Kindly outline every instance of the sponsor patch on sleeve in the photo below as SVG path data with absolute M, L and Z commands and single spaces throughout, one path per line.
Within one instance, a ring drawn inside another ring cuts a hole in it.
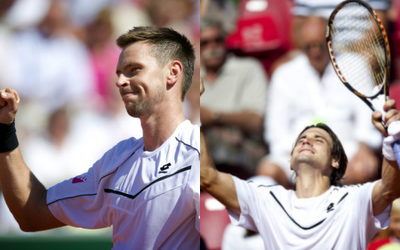
M 73 178 L 72 182 L 73 184 L 75 183 L 79 183 L 84 182 L 88 179 L 87 178 L 86 174 L 85 174 L 78 176 L 74 178 Z

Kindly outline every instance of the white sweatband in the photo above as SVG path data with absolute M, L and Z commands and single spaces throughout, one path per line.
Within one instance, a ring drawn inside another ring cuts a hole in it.
M 382 115 L 382 119 L 384 119 L 384 117 L 386 113 L 387 112 L 383 110 L 383 107 L 386 101 L 385 98 L 384 94 L 382 94 L 373 99 L 372 100 L 370 99 L 375 110 L 376 111 L 380 112 Z
M 389 135 L 383 139 L 382 149 L 382 153 L 384 157 L 388 160 L 392 161 L 396 160 L 393 150 L 393 146 L 392 144 L 396 141 L 400 139 L 400 121 L 393 121 L 388 128 L 388 133 Z M 373 105 L 374 109 L 382 114 L 382 119 L 383 121 L 386 114 L 386 111 L 383 110 L 383 106 L 386 100 L 385 101 L 385 96 L 382 94 L 375 98 L 371 100 L 371 101 Z
M 393 151 L 393 146 L 392 144 L 396 141 L 400 139 L 400 121 L 395 121 L 390 124 L 388 128 L 388 134 L 390 135 L 383 139 L 382 152 L 383 155 L 387 160 L 394 161 L 396 160 L 396 158 Z

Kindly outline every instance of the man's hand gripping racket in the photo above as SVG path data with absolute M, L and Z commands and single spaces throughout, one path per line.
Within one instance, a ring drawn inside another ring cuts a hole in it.
M 381 118 L 382 126 L 376 126 L 383 128 L 388 136 L 383 140 L 383 155 L 388 160 L 397 160 L 400 167 L 400 123 L 398 120 L 399 112 L 395 109 L 395 105 L 394 101 L 389 101 L 389 86 L 390 58 L 389 42 L 384 28 L 375 11 L 366 2 L 355 0 L 343 2 L 337 6 L 331 15 L 328 21 L 326 36 L 329 53 L 332 64 L 337 74 L 340 79 L 348 89 L 362 100 L 374 111 L 379 111 L 382 115 L 374 113 L 373 120 Z

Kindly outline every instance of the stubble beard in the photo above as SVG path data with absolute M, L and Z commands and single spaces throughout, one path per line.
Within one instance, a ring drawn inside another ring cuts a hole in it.
M 146 116 L 152 114 L 155 106 L 157 104 L 163 100 L 165 95 L 161 88 L 159 89 L 158 89 L 156 94 L 154 98 L 146 100 L 144 99 L 142 94 L 140 92 L 137 97 L 138 97 L 136 101 L 128 104 L 126 107 L 126 109 L 129 115 L 133 117 L 141 117 Z

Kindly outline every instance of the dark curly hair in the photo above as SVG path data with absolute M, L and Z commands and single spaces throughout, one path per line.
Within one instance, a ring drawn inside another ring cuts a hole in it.
M 322 129 L 328 133 L 331 139 L 332 143 L 332 148 L 331 153 L 332 157 L 338 161 L 339 162 L 339 166 L 338 168 L 334 168 L 332 173 L 330 177 L 330 185 L 333 186 L 340 186 L 342 185 L 340 181 L 343 177 L 346 171 L 348 160 L 346 154 L 342 145 L 340 141 L 336 135 L 327 125 L 322 123 L 317 123 L 319 124 L 307 126 L 302 132 L 301 130 L 301 132 L 296 140 L 296 142 L 298 141 L 300 136 L 307 130 L 311 128 L 318 128 Z M 292 149 L 292 154 L 293 152 L 294 146 Z

